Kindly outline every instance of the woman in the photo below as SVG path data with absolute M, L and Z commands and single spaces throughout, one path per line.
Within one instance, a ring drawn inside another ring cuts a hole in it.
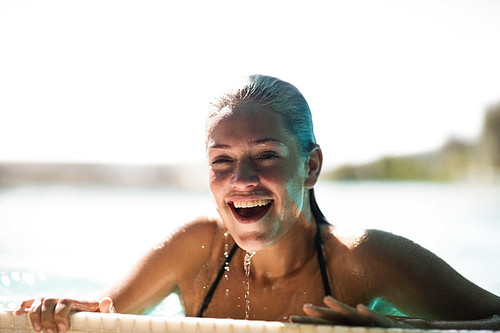
M 336 228 L 326 222 L 315 201 L 313 189 L 321 172 L 322 152 L 315 140 L 309 108 L 301 93 L 292 85 L 275 78 L 257 75 L 250 77 L 215 102 L 207 123 L 207 146 L 210 186 L 221 220 L 199 219 L 183 227 L 146 255 L 123 282 L 100 301 L 88 302 L 64 299 L 45 299 L 25 301 L 16 312 L 21 313 L 28 308 L 34 329 L 39 332 L 44 327 L 48 333 L 67 330 L 69 326 L 68 315 L 71 310 L 132 313 L 143 313 L 174 291 L 179 291 L 187 316 L 214 317 L 393 327 L 448 328 L 499 328 L 500 298 L 469 282 L 436 256 L 408 240 L 382 231 L 370 230 L 358 235 L 343 236 Z M 389 317 L 370 310 L 364 305 L 382 297 L 410 317 Z

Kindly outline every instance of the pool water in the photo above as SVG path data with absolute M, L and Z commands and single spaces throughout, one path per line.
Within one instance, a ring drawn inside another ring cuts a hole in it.
M 143 254 L 182 224 L 200 215 L 216 215 L 209 191 L 189 191 L 170 189 L 135 189 L 92 187 L 39 186 L 29 187 L 0 188 L 0 310 L 13 310 L 20 300 L 40 295 L 65 297 L 96 298 L 125 275 Z M 362 183 L 320 183 L 316 188 L 318 203 L 332 224 L 353 229 L 372 228 L 387 230 L 411 239 L 437 254 L 468 279 L 495 294 L 500 294 L 500 185 L 413 183 Z M 150 313 L 154 315 L 183 316 L 182 307 L 178 297 L 173 294 Z M 378 309 L 388 309 L 382 300 L 371 305 Z

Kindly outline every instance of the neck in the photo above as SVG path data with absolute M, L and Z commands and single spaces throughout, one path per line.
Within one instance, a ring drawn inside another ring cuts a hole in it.
M 297 222 L 291 230 L 277 243 L 265 249 L 258 252 L 251 258 L 252 272 L 257 279 L 272 279 L 283 278 L 293 274 L 299 270 L 314 256 L 316 251 L 315 238 L 318 226 L 313 218 L 312 221 L 306 221 L 302 223 Z

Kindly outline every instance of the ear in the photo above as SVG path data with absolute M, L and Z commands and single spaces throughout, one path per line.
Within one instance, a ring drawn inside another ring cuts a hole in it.
M 308 174 L 305 181 L 305 189 L 312 189 L 318 180 L 321 170 L 323 161 L 323 157 L 321 149 L 318 145 L 309 155 L 307 162 Z

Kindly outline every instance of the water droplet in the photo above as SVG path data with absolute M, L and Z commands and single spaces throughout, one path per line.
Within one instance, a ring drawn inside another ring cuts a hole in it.
M 200 247 L 203 249 L 206 247 L 203 245 Z
M 7 275 L 3 275 L 0 280 L 5 287 L 9 287 L 10 285 L 10 279 Z
M 245 304 L 246 303 L 245 315 L 245 319 L 249 320 L 250 314 L 250 285 L 249 281 L 251 266 L 251 259 L 255 254 L 255 252 L 250 253 L 246 252 L 244 259 L 244 260 L 245 281 L 246 281 Z
M 226 289 L 225 292 L 226 297 L 230 296 L 229 295 L 229 289 Z
M 12 280 L 17 282 L 18 281 L 21 279 L 21 276 L 19 272 L 11 272 L 11 278 Z

